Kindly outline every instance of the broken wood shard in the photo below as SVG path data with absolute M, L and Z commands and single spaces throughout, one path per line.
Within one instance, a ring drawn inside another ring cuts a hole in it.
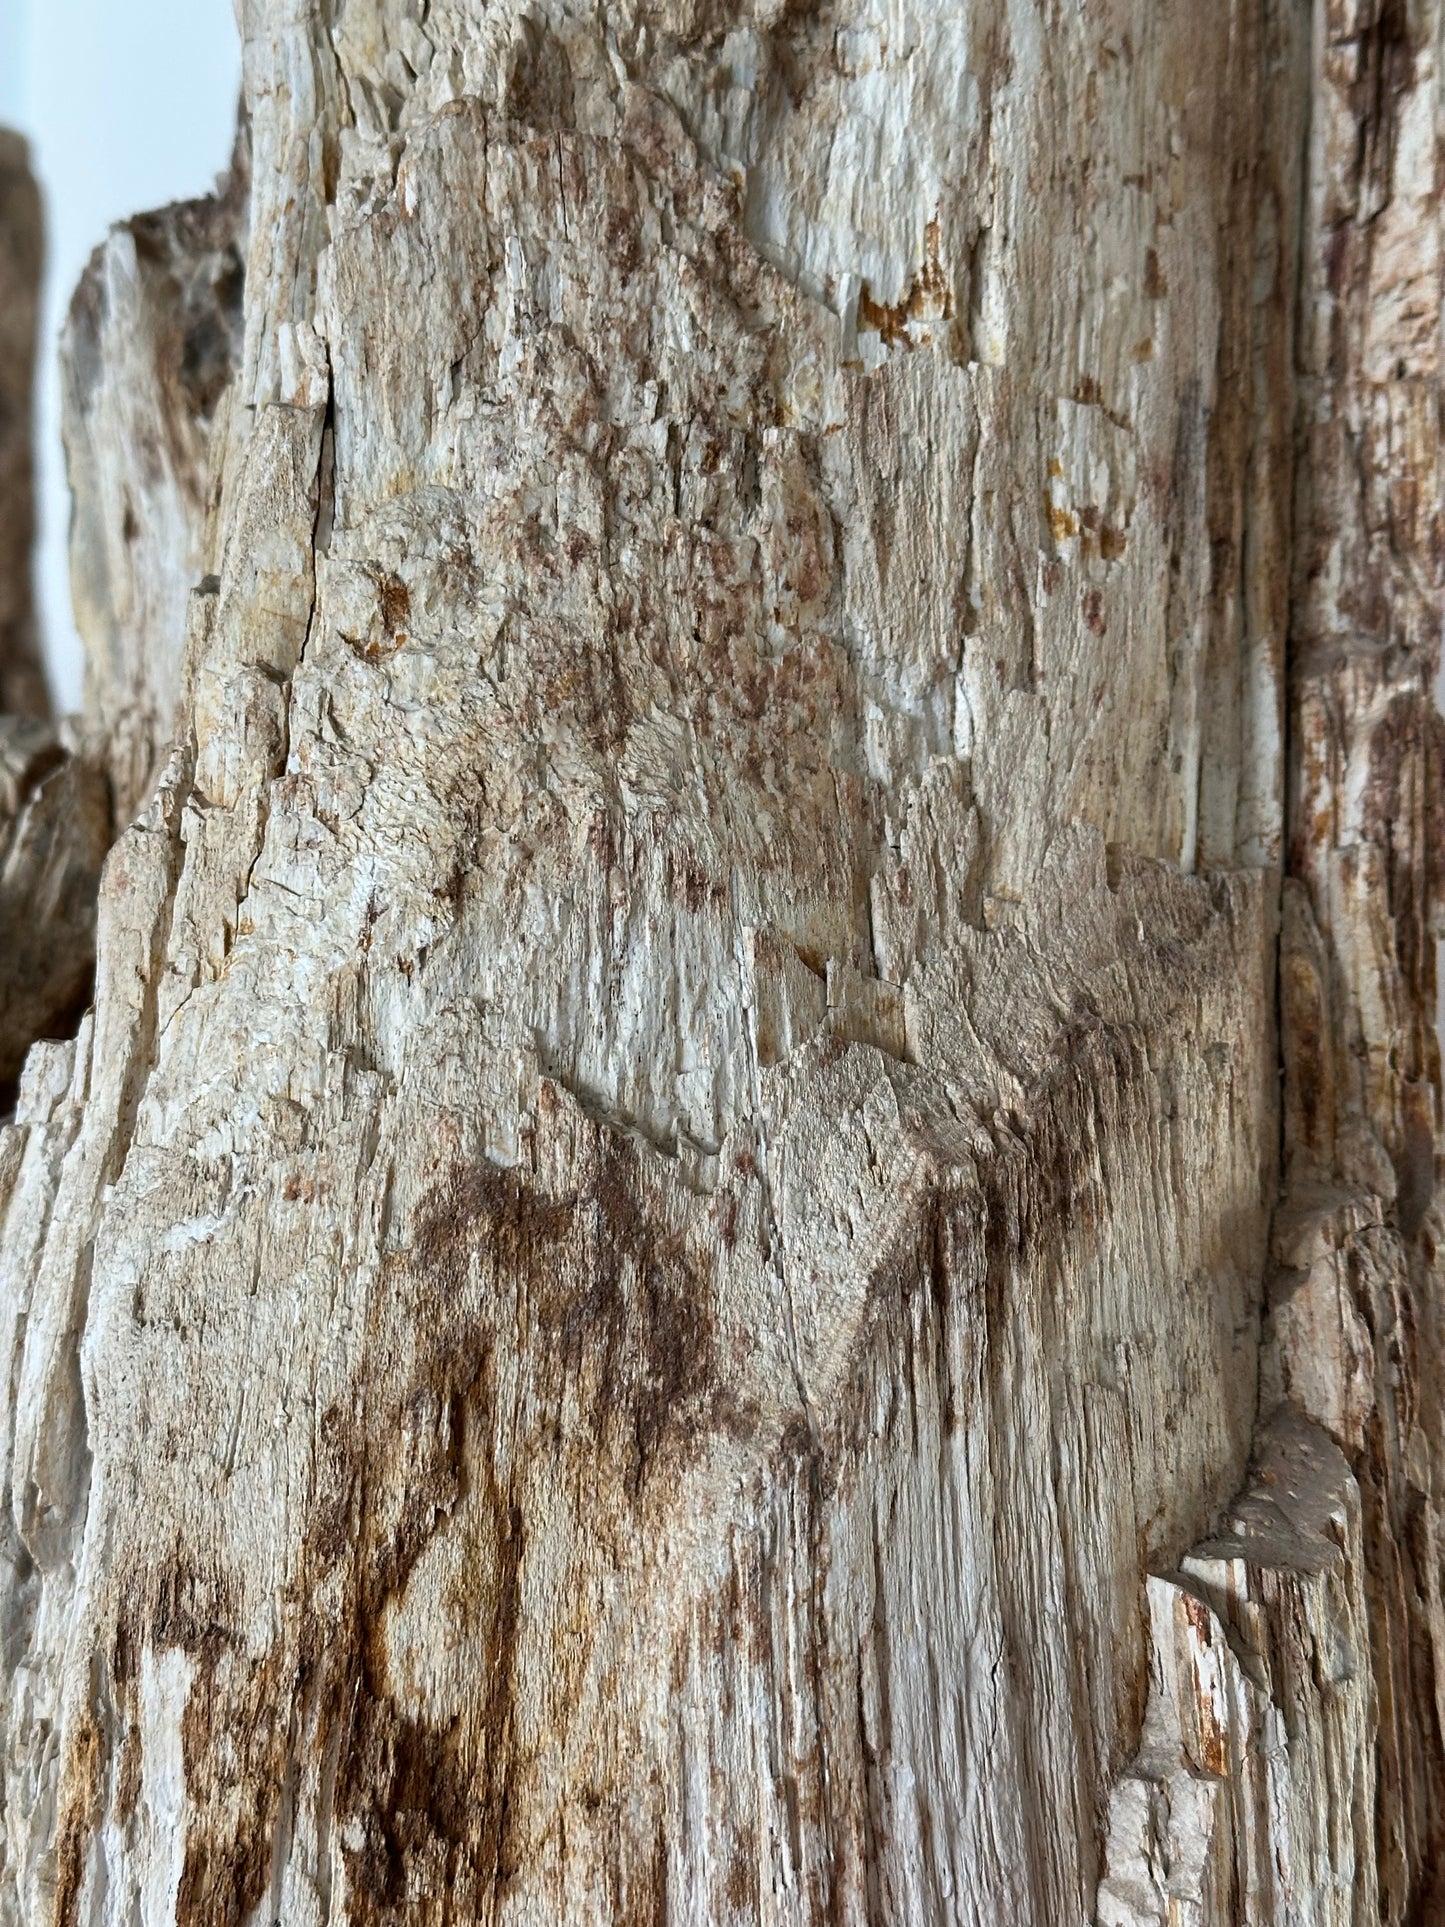
M 31 405 L 43 246 L 42 209 L 25 142 L 8 129 L 0 128 L 0 712 L 39 718 L 49 716 L 49 702 L 39 656 L 30 577 L 30 554 L 35 528 L 31 440 Z
M 26 1052 L 35 1041 L 73 1031 L 89 998 L 93 971 L 97 883 L 110 836 L 110 800 L 103 774 L 51 727 L 49 699 L 40 662 L 30 576 L 34 515 L 31 439 L 31 403 L 42 252 L 41 201 L 23 140 L 0 128 L 0 1116 L 10 1112 Z
M 94 955 L 97 887 L 111 832 L 109 798 L 103 775 L 86 761 L 61 746 L 47 724 L 0 716 L 0 925 L 6 936 L 0 955 L 0 1087 L 16 1082 L 30 1044 L 74 1027 L 90 997 Z
M 1342 1923 L 1381 1916 L 1371 1769 L 1379 1711 L 1366 1647 L 1369 1625 L 1360 1494 L 1343 1453 L 1327 1434 L 1285 1404 L 1263 1429 L 1249 1485 L 1229 1509 L 1222 1532 L 1186 1556 L 1178 1573 L 1150 1577 L 1151 1690 L 1140 1752 L 1114 1790 L 1097 1917 L 1101 1927 L 1143 1927 L 1143 1923 L 1314 1920 Z

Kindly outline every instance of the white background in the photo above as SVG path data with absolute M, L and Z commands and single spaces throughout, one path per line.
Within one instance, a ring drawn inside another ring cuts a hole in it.
M 61 456 L 56 342 L 71 294 L 89 255 L 110 224 L 131 214 L 205 192 L 230 158 L 239 88 L 239 48 L 230 0 L 0 0 L 0 120 L 26 134 L 46 202 L 47 278 L 42 312 L 37 405 L 41 538 L 35 576 L 48 666 L 59 708 L 78 708 L 81 680 L 80 646 L 71 620 L 66 550 L 69 509 Z

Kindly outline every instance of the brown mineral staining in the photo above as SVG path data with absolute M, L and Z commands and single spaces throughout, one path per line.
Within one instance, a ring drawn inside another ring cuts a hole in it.
M 539 20 L 524 14 L 517 22 L 505 62 L 506 84 L 503 105 L 508 116 L 542 131 L 570 130 L 574 122 L 573 78 L 565 44 Z
M 329 1718 L 342 1721 L 336 1788 L 337 1810 L 347 1834 L 348 1879 L 359 1899 L 358 1921 L 393 1921 L 422 1895 L 447 1900 L 457 1921 L 477 1918 L 517 1870 L 517 1847 L 508 1820 L 522 1817 L 512 1803 L 512 1696 L 515 1689 L 524 1543 L 522 1508 L 483 1471 L 479 1488 L 467 1496 L 478 1527 L 476 1558 L 462 1568 L 443 1605 L 451 1625 L 485 1632 L 487 1657 L 481 1694 L 462 1717 L 437 1724 L 411 1716 L 388 1689 L 382 1632 L 389 1595 L 362 1580 L 350 1652 L 343 1637 L 340 1660 L 327 1653 Z
M 1150 1092 L 1145 1068 L 1125 1031 L 1085 1024 L 1057 1039 L 1057 1068 L 1031 1092 L 1022 1115 L 995 1121 L 992 1150 L 968 1178 L 941 1169 L 930 1184 L 916 1221 L 870 1275 L 871 1318 L 861 1336 L 847 1390 L 830 1416 L 824 1439 L 829 1456 L 820 1476 L 836 1479 L 839 1464 L 876 1446 L 868 1418 L 867 1388 L 872 1361 L 903 1343 L 911 1304 L 930 1304 L 941 1342 L 946 1331 L 966 1323 L 985 1363 L 992 1393 L 998 1393 L 1020 1290 L 1050 1292 L 1055 1282 L 1092 1257 L 1111 1208 L 1102 1175 L 1105 1147 L 1148 1125 Z M 951 1376 L 941 1389 L 949 1430 L 976 1422 L 976 1391 Z M 815 1445 L 799 1419 L 784 1435 L 781 1450 Z
M 342 639 L 359 656 L 368 662 L 381 663 L 393 657 L 408 642 L 407 627 L 411 617 L 411 597 L 406 584 L 392 571 L 374 567 L 367 571 L 375 582 L 376 594 L 375 615 L 367 634 L 358 636 L 342 633 Z
M 142 1608 L 147 1643 L 157 1650 L 178 1649 L 199 1662 L 214 1663 L 234 1633 L 237 1611 L 234 1590 L 226 1577 L 214 1569 L 202 1570 L 186 1552 L 178 1548 L 169 1560 L 159 1562 L 150 1576 Z
M 280 1734 L 265 1714 L 266 1696 L 260 1692 L 237 1707 L 231 1699 L 210 1698 L 202 1677 L 193 1691 L 183 1728 L 188 1794 L 205 1798 L 215 1821 L 188 1831 L 185 1860 L 176 1902 L 175 1927 L 245 1927 L 268 1889 L 284 1759 Z M 243 1709 L 250 1736 L 240 1755 L 217 1772 L 214 1763 L 220 1734 L 237 1732 Z
M 81 1927 L 80 1903 L 87 1859 L 102 1797 L 103 1737 L 93 1717 L 86 1715 L 71 1742 L 61 1789 L 60 1819 L 56 1837 L 56 1884 L 53 1919 L 57 1927 Z
M 755 1862 L 740 1854 L 732 1860 L 727 1877 L 726 1895 L 729 1905 L 741 1914 L 749 1902 L 757 1897 L 760 1870 Z
M 1281 963 L 1281 1004 L 1290 1025 L 1287 1062 L 1291 1081 L 1291 1103 L 1297 1114 L 1292 1150 L 1316 1158 L 1324 1168 L 1333 1154 L 1334 1132 L 1333 1080 L 1327 1052 L 1329 1044 L 1322 986 L 1306 958 L 1286 955 Z
M 177 1901 L 176 1927 L 243 1927 L 267 1890 L 284 1770 L 285 1724 L 275 1716 L 279 1680 L 275 1654 L 256 1667 L 247 1660 L 231 1594 L 220 1574 L 200 1572 L 186 1555 L 180 1554 L 159 1573 L 150 1605 L 141 1618 L 144 1643 L 158 1654 L 177 1648 L 189 1655 L 195 1667 L 180 1728 L 187 1795 L 194 1803 Z M 133 1720 L 138 1710 L 139 1680 L 127 1674 L 122 1681 Z M 137 1773 L 141 1764 L 138 1735 L 127 1736 L 122 1767 L 133 1746 Z M 135 1654 L 136 1639 L 128 1633 L 123 1636 L 126 1654 Z
M 601 1137 L 587 1184 L 570 1197 L 554 1199 L 541 1194 L 519 1173 L 484 1166 L 459 1169 L 435 1191 L 419 1223 L 415 1249 L 418 1275 L 443 1291 L 450 1310 L 473 1296 L 472 1267 L 494 1282 L 481 1301 L 473 1359 L 492 1341 L 484 1336 L 496 1292 L 535 1321 L 535 1360 L 550 1396 L 560 1405 L 573 1395 L 602 1467 L 616 1466 L 623 1491 L 639 1500 L 670 1457 L 687 1451 L 697 1425 L 705 1420 L 716 1377 L 710 1290 L 677 1240 L 647 1213 L 641 1154 L 624 1141 Z M 437 1394 L 467 1390 L 437 1339 L 433 1341 Z
M 378 585 L 382 619 L 388 634 L 404 643 L 406 637 L 401 633 L 410 619 L 411 605 L 409 592 L 405 584 L 391 571 L 380 573 Z
M 900 301 L 891 304 L 879 303 L 873 296 L 866 280 L 861 285 L 858 300 L 857 322 L 860 330 L 877 333 L 886 347 L 913 346 L 912 323 L 951 320 L 954 313 L 954 295 L 940 257 L 941 233 L 938 220 L 929 221 L 925 230 L 925 260 Z
M 1205 1772 L 1221 1779 L 1227 1778 L 1229 1766 L 1228 1744 L 1215 1694 L 1209 1682 L 1197 1677 L 1193 1708 L 1198 1748 L 1197 1764 Z M 1213 1630 L 1208 1607 L 1191 1593 L 1183 1592 L 1180 1596 L 1184 1616 L 1201 1653 L 1212 1654 Z
M 485 1918 L 484 1909 L 517 1869 L 508 1837 L 505 1780 L 491 1787 L 485 1770 L 468 1773 L 460 1747 L 461 1733 L 435 1733 L 405 1716 L 394 1704 L 363 1692 L 358 1699 L 337 1782 L 338 1807 L 362 1842 L 342 1849 L 356 1903 L 349 1917 L 359 1926 L 408 1920 L 424 1895 L 441 1907 L 436 1918 L 461 1922 Z
M 668 873 L 674 900 L 684 906 L 689 915 L 696 916 L 707 910 L 720 913 L 727 908 L 728 896 L 726 884 L 708 873 L 693 851 L 685 849 L 671 849 L 668 854 Z
M 123 1832 L 128 1829 L 137 1809 L 142 1788 L 142 1765 L 139 1729 L 132 1721 L 126 1727 L 118 1758 L 114 1807 L 114 1819 Z
M 1409 1240 L 1419 1236 L 1434 1199 L 1436 1172 L 1434 1124 L 1434 1082 L 1423 1080 L 1407 1085 L 1403 1093 L 1403 1127 L 1394 1157 L 1401 1236 Z

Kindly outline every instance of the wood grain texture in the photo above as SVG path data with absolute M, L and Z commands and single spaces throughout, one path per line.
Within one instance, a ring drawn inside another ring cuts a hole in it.
M 100 887 L 96 1004 L 75 1039 L 32 1051 L 0 1156 L 6 1695 L 0 1921 L 115 1924 L 1167 1922 L 1425 1921 L 1440 1832 L 1434 973 L 1438 471 L 1435 0 L 1350 14 L 1338 1 L 858 6 L 243 0 L 248 167 L 225 201 L 120 229 L 93 264 L 70 327 L 71 439 L 92 735 L 131 802 Z

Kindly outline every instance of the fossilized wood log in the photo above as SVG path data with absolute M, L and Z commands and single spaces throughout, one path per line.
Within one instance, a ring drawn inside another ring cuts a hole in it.
M 143 435 L 158 346 L 217 314 L 220 212 L 162 230 L 162 267 L 122 301 L 124 241 L 100 259 L 71 339 L 93 533 L 101 688 L 144 692 L 106 712 L 142 804 L 105 868 L 95 1007 L 75 1040 L 33 1052 L 0 1157 L 7 1461 L 3 1920 L 220 1921 L 1409 1921 L 1425 1907 L 1439 1843 L 1434 969 L 1435 374 L 1433 0 L 1400 8 L 980 5 L 966 13 L 613 7 L 246 1 L 242 15 L 251 151 L 241 335 L 224 395 L 181 411 L 180 457 L 156 476 Z M 173 512 L 117 533 L 146 476 Z M 125 653 L 125 595 L 160 625 Z

